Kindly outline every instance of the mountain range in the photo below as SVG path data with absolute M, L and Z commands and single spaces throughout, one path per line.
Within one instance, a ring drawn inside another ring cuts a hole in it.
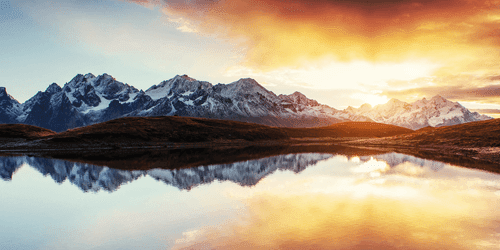
M 393 99 L 389 103 L 372 107 L 366 104 L 357 109 L 350 107 L 345 110 L 339 110 L 319 103 L 298 92 L 288 95 L 277 95 L 266 89 L 254 80 L 249 78 L 241 79 L 232 83 L 214 85 L 205 81 L 199 81 L 186 75 L 179 75 L 151 87 L 144 91 L 118 81 L 110 75 L 106 74 L 96 76 L 90 73 L 85 75 L 79 74 L 62 87 L 55 83 L 51 84 L 44 92 L 40 91 L 34 96 L 22 104 L 8 94 L 4 87 L 0 87 L 0 123 L 17 123 L 33 125 L 59 132 L 69 129 L 107 121 L 121 117 L 184 116 L 223 119 L 250 122 L 281 127 L 306 127 L 325 126 L 335 123 L 347 121 L 372 121 L 417 129 L 428 126 L 443 126 L 488 119 L 492 118 L 468 110 L 459 104 L 437 96 L 428 101 L 424 99 L 420 101 L 410 104 Z
M 387 103 L 373 107 L 369 104 L 364 104 L 359 108 L 348 107 L 345 111 L 357 115 L 369 118 L 376 122 L 395 125 L 408 128 L 415 130 L 425 127 L 436 127 L 454 125 L 475 121 L 488 120 L 493 118 L 476 112 L 472 112 L 457 102 L 452 102 L 438 95 L 428 100 L 425 98 L 411 103 L 407 103 L 396 99 L 392 99 Z

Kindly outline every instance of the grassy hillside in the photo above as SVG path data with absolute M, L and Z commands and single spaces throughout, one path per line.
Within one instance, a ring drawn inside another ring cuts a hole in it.
M 235 121 L 182 117 L 127 117 L 89 126 L 73 129 L 59 133 L 29 125 L 0 125 L 0 151 L 36 154 L 50 157 L 80 159 L 93 159 L 99 161 L 114 161 L 108 157 L 126 159 L 134 155 L 134 162 L 150 162 L 145 165 L 155 165 L 156 160 L 151 161 L 142 159 L 141 150 L 180 150 L 178 155 L 162 153 L 159 161 L 173 166 L 182 159 L 183 165 L 200 164 L 213 157 L 222 162 L 245 159 L 245 148 L 251 146 L 259 147 L 258 154 L 262 155 L 275 154 L 276 147 L 300 146 L 315 145 L 329 149 L 340 145 L 358 147 L 363 150 L 390 151 L 403 153 L 425 158 L 454 163 L 458 165 L 500 172 L 500 119 L 469 123 L 451 126 L 434 128 L 429 127 L 416 131 L 391 125 L 368 122 L 349 122 L 339 123 L 324 127 L 310 128 L 281 128 Z M 185 149 L 210 148 L 204 155 L 197 158 L 191 154 L 185 154 Z M 224 154 L 234 154 L 239 156 L 228 156 Z
M 104 140 L 112 142 L 127 141 L 145 141 L 154 142 L 158 141 L 179 142 L 203 142 L 219 140 L 234 140 L 239 139 L 248 141 L 267 140 L 279 140 L 289 138 L 281 129 L 262 125 L 224 120 L 197 118 L 165 116 L 167 117 L 129 117 L 121 118 L 102 123 L 97 124 L 65 131 L 55 135 L 53 141 L 68 142 L 77 142 L 80 140 Z
M 399 135 L 390 137 L 353 140 L 343 143 L 346 145 L 377 149 L 384 149 L 397 152 L 414 155 L 419 157 L 447 162 L 458 165 L 473 168 L 478 168 L 500 173 L 500 119 L 492 119 L 494 120 L 481 121 L 449 126 L 433 128 L 429 127 L 418 130 L 413 133 Z
M 340 137 L 382 137 L 413 133 L 413 130 L 393 125 L 370 122 L 345 122 L 341 123 L 337 123 L 329 126 L 316 128 L 286 128 L 284 129 L 291 138 L 296 138 L 312 137 L 310 138 L 329 137 L 337 138 Z
M 0 138 L 7 138 L 30 139 L 35 139 L 43 137 L 51 136 L 57 134 L 54 131 L 39 127 L 30 125 L 20 124 L 0 124 Z
M 402 136 L 398 137 L 405 140 L 412 140 L 416 141 L 420 144 L 454 145 L 464 147 L 500 147 L 500 119 L 494 119 L 490 120 L 473 122 L 451 126 L 432 128 L 429 127 L 418 130 L 414 133 Z
M 106 122 L 70 130 L 54 135 L 52 141 L 57 142 L 74 142 L 96 140 L 112 142 L 129 141 L 168 142 L 200 142 L 236 140 L 254 141 L 271 140 L 284 140 L 292 138 L 310 138 L 329 137 L 333 138 L 346 137 L 379 137 L 396 135 L 413 132 L 412 130 L 391 125 L 367 122 L 350 122 L 335 124 L 330 126 L 317 128 L 280 128 L 250 123 L 202 118 L 178 117 L 167 116 L 165 117 L 131 117 L 121 118 Z

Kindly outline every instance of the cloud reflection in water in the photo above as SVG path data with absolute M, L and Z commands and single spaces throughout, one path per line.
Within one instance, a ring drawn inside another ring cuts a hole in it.
M 494 174 L 449 166 L 444 164 L 398 154 L 388 154 L 371 157 L 351 158 L 346 165 L 350 169 L 346 175 L 329 175 L 304 173 L 293 177 L 286 182 L 265 182 L 258 186 L 251 196 L 243 197 L 248 209 L 248 213 L 235 220 L 227 221 L 215 227 L 208 227 L 190 230 L 184 234 L 184 238 L 178 239 L 174 249 L 435 249 L 499 249 L 500 213 L 498 209 L 500 198 L 500 177 Z M 315 167 L 325 170 L 331 163 L 334 171 L 342 167 L 336 166 L 337 157 L 320 163 Z

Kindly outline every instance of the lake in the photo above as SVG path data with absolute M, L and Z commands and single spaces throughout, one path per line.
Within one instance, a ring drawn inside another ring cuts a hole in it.
M 327 153 L 299 153 L 280 155 L 231 163 L 179 169 L 121 170 L 78 162 L 22 156 L 18 157 L 0 157 L 0 249 L 427 249 L 500 249 L 500 175 L 395 153 L 364 156 L 351 156 Z

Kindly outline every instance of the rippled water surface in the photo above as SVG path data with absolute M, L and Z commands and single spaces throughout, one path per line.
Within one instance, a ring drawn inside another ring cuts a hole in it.
M 0 163 L 0 236 L 0 249 L 500 249 L 500 175 L 481 171 L 463 168 L 395 153 L 359 157 L 314 153 L 283 155 L 222 165 L 212 165 L 178 170 L 156 169 L 141 171 L 128 171 L 59 160 L 25 157 L 0 157 Z

